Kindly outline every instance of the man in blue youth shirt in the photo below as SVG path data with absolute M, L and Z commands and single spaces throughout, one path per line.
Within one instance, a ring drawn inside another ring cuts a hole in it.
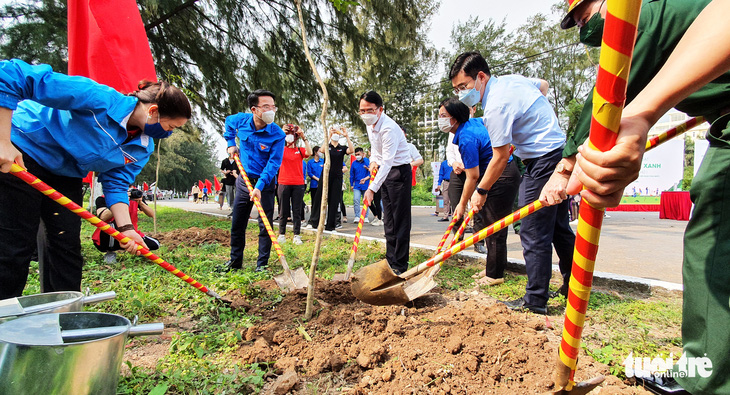
M 370 174 L 369 169 L 370 163 L 369 159 L 364 157 L 364 149 L 358 146 L 355 150 L 355 156 L 356 160 L 352 162 L 350 170 L 350 182 L 353 192 L 353 203 L 355 215 L 354 218 L 359 218 L 360 214 L 360 203 L 365 191 L 368 189 L 370 180 Z M 367 218 L 368 213 L 366 210 L 365 217 L 365 223 L 369 222 Z
M 251 113 L 239 113 L 226 117 L 224 137 L 228 144 L 228 153 L 239 152 L 242 164 L 254 189 L 249 192 L 243 176 L 236 179 L 236 195 L 234 200 L 231 230 L 231 252 L 230 259 L 221 270 L 226 272 L 242 268 L 243 253 L 245 246 L 245 233 L 249 217 L 254 204 L 253 199 L 259 199 L 268 219 L 273 218 L 275 193 L 274 180 L 282 161 L 285 142 L 285 134 L 281 128 L 273 122 L 276 110 L 274 93 L 264 90 L 255 90 L 247 98 Z M 271 240 L 261 218 L 259 218 L 259 253 L 256 271 L 262 271 L 267 267 L 271 248 Z M 240 151 L 236 144 L 236 137 L 240 142 Z
M 453 63 L 449 75 L 454 91 L 469 108 L 481 102 L 484 113 L 484 122 L 492 144 L 493 156 L 477 186 L 477 191 L 472 198 L 472 205 L 480 209 L 487 199 L 489 190 L 502 174 L 507 165 L 510 154 L 510 144 L 515 145 L 515 154 L 521 158 L 526 167 L 519 191 L 519 206 L 538 200 L 541 191 L 553 172 L 563 172 L 563 168 L 556 166 L 561 159 L 565 138 L 554 111 L 546 97 L 548 86 L 547 81 L 515 75 L 497 77 L 491 75 L 487 62 L 479 52 L 466 52 L 459 55 Z M 568 218 L 569 201 L 545 208 L 523 219 L 520 233 L 528 280 L 525 297 L 504 303 L 511 309 L 528 310 L 546 315 L 546 305 L 550 295 L 548 286 L 552 273 L 552 247 L 555 247 L 563 280 L 562 293 L 567 296 L 567 286 L 570 275 L 575 237 L 570 227 Z

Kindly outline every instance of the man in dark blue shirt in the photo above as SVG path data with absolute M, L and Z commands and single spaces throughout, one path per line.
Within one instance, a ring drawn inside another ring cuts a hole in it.
M 369 169 L 370 163 L 369 159 L 364 157 L 364 149 L 358 146 L 355 150 L 355 156 L 356 160 L 352 162 L 350 170 L 350 185 L 353 191 L 353 205 L 355 214 L 354 217 L 356 222 L 359 217 L 360 215 L 360 203 L 365 191 L 368 189 L 370 180 L 370 173 Z M 365 222 L 368 222 L 367 216 L 368 214 L 366 210 L 365 217 Z
M 254 189 L 249 191 L 243 177 L 236 178 L 236 192 L 233 207 L 231 234 L 231 252 L 230 259 L 221 270 L 225 271 L 236 270 L 242 267 L 243 252 L 245 247 L 245 233 L 250 213 L 254 205 L 253 199 L 259 199 L 268 219 L 273 218 L 275 192 L 274 181 L 282 161 L 285 142 L 285 134 L 281 128 L 273 122 L 276 109 L 274 93 L 264 90 L 255 90 L 247 98 L 251 113 L 239 113 L 226 117 L 224 137 L 228 144 L 228 153 L 239 152 L 236 142 L 236 138 L 240 141 L 240 159 Z M 271 247 L 271 240 L 261 218 L 259 218 L 259 253 L 256 271 L 263 271 L 268 263 Z

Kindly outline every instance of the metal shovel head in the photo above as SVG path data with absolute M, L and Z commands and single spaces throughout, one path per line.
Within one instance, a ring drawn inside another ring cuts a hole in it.
M 309 280 L 307 276 L 302 268 L 299 268 L 295 270 L 286 270 L 281 274 L 274 277 L 275 281 L 280 288 L 287 292 L 293 292 L 293 291 L 306 289 Z
M 584 395 L 589 393 L 599 385 L 606 379 L 601 375 L 579 383 L 578 383 L 570 390 L 563 389 L 549 393 L 555 395 Z
M 355 297 L 361 301 L 368 304 L 381 306 L 406 303 L 410 300 L 403 288 L 406 280 L 396 275 L 392 270 L 386 259 L 364 267 L 358 270 L 353 276 L 351 282 L 351 289 Z
M 333 276 L 332 281 L 337 282 L 348 282 L 352 278 L 352 274 L 351 270 L 354 263 L 354 259 L 350 259 L 348 262 L 348 270 L 344 273 L 338 273 Z

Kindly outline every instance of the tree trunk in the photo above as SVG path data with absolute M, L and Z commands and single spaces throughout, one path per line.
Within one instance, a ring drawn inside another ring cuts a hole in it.
M 320 257 L 320 252 L 323 229 L 324 231 L 327 203 L 329 174 L 330 164 L 329 150 L 326 146 L 325 153 L 325 163 L 320 181 L 321 195 L 320 216 L 316 236 L 315 246 L 310 267 L 306 308 L 304 319 L 309 321 L 313 314 L 313 305 L 315 289 L 315 277 L 317 265 Z M 307 60 L 320 86 L 322 93 L 322 109 L 320 120 L 324 134 L 324 144 L 328 144 L 327 127 L 326 121 L 328 100 L 328 91 L 317 69 L 309 50 L 301 6 L 301 0 L 295 0 L 298 14 L 303 46 Z

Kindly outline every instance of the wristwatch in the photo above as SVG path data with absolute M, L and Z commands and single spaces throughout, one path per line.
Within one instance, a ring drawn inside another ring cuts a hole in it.
M 482 196 L 486 196 L 488 192 L 488 189 L 484 189 L 479 187 L 478 186 L 476 190 L 478 194 Z
M 556 173 L 562 174 L 568 176 L 569 176 L 572 174 L 572 170 L 567 169 L 564 163 L 563 162 L 559 162 L 556 167 L 555 170 Z

